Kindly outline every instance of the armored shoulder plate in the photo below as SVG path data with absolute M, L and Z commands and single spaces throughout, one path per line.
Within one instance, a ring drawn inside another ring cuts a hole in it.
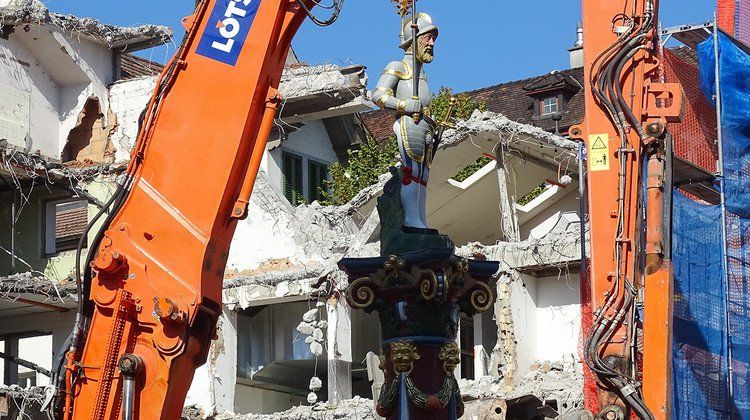
M 401 80 L 411 80 L 413 76 L 410 66 L 400 61 L 393 61 L 387 65 L 385 69 L 383 74 L 390 75 L 394 76 Z

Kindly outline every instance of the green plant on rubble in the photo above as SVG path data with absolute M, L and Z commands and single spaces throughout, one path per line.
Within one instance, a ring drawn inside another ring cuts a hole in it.
M 398 146 L 395 136 L 391 137 L 386 144 L 382 145 L 375 141 L 372 137 L 368 136 L 367 140 L 358 150 L 348 150 L 348 167 L 336 162 L 329 167 L 330 180 L 326 182 L 329 191 L 322 191 L 324 198 L 322 205 L 343 205 L 350 201 L 357 193 L 366 188 L 377 183 L 379 176 L 387 172 L 389 167 L 395 165 L 399 158 Z
M 394 135 L 384 144 L 380 144 L 368 135 L 366 143 L 356 150 L 348 150 L 348 167 L 336 162 L 329 167 L 330 178 L 326 183 L 327 191 L 323 190 L 323 205 L 342 205 L 347 203 L 359 192 L 377 182 L 380 175 L 387 173 L 389 167 L 395 165 L 399 160 L 399 153 L 396 139 Z M 454 120 L 468 119 L 475 110 L 485 111 L 486 107 L 483 102 L 474 100 L 469 94 L 458 94 L 453 116 Z M 450 100 L 454 95 L 451 88 L 442 87 L 434 97 L 430 106 L 432 117 L 435 121 L 443 121 L 449 106 Z

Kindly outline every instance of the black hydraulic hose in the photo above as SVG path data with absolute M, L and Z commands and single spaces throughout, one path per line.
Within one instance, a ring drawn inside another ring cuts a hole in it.
M 316 0 L 316 5 L 323 8 L 333 10 L 331 17 L 324 21 L 317 18 L 307 6 L 305 5 L 303 0 L 297 0 L 297 2 L 300 7 L 316 25 L 325 27 L 333 24 L 338 18 L 342 8 L 344 4 L 344 0 L 332 0 L 335 2 L 330 6 L 321 6 Z
M 32 370 L 37 372 L 43 375 L 51 378 L 53 376 L 52 372 L 34 363 L 6 353 L 0 351 L 0 359 L 3 359 L 19 366 L 25 367 Z

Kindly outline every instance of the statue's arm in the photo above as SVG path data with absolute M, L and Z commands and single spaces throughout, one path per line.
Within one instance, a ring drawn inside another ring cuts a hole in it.
M 408 114 L 422 113 L 422 105 L 421 101 L 412 99 L 401 100 L 396 97 L 396 88 L 399 82 L 406 74 L 406 69 L 402 62 L 391 62 L 386 68 L 380 78 L 377 87 L 373 93 L 372 100 L 381 108 L 404 112 Z

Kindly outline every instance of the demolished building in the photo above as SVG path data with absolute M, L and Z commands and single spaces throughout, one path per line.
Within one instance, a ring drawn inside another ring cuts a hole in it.
M 246 221 L 239 222 L 227 265 L 219 334 L 211 349 L 208 363 L 198 370 L 186 402 L 201 417 L 230 413 L 254 413 L 250 416 L 224 415 L 228 418 L 311 418 L 311 413 L 329 412 L 335 418 L 368 418 L 382 378 L 373 360 L 380 344 L 376 317 L 351 311 L 342 297 L 347 285 L 336 264 L 341 257 L 368 257 L 378 254 L 378 216 L 374 207 L 389 174 L 342 206 L 324 206 L 319 203 L 330 163 L 346 163 L 349 150 L 365 140 L 364 126 L 379 140 L 391 136 L 392 116 L 380 111 L 358 114 L 373 108 L 367 97 L 364 67 L 307 66 L 290 57 L 280 86 L 286 100 L 268 144 Z M 579 144 L 567 138 L 568 129 L 583 119 L 583 69 L 576 65 L 582 45 L 571 50 L 571 69 L 491 87 L 468 93 L 488 105 L 488 112 L 478 112 L 448 131 L 432 173 L 428 211 L 430 224 L 460 243 L 458 254 L 504 262 L 492 286 L 498 292 L 494 312 L 460 320 L 461 364 L 456 374 L 468 399 L 514 399 L 533 394 L 562 414 L 580 409 L 583 397 L 578 392 L 552 392 L 536 386 L 558 373 L 562 389 L 579 388 L 583 375 L 578 349 L 581 336 L 581 260 L 585 253 L 586 226 L 580 219 Z M 138 120 L 154 87 L 160 66 L 127 53 L 167 41 L 171 33 L 160 27 L 119 28 L 84 19 L 50 13 L 37 1 L 0 1 L 0 86 L 0 156 L 0 345 L 0 351 L 21 356 L 47 368 L 72 327 L 76 294 L 70 282 L 74 250 L 97 204 L 111 195 L 137 136 Z M 3 384 L 45 385 L 43 376 L 6 362 L 0 368 Z M 460 179 L 457 174 L 475 162 L 484 162 L 478 170 Z M 6 395 L 20 395 L 14 387 Z
M 365 139 L 359 112 L 370 109 L 363 67 L 305 66 L 290 59 L 282 80 L 285 103 L 269 142 L 246 222 L 239 223 L 226 270 L 222 326 L 207 363 L 197 373 L 187 401 L 205 415 L 224 412 L 271 413 L 320 399 L 335 404 L 357 396 L 372 399 L 379 377 L 370 362 L 379 342 L 375 317 L 351 312 L 341 297 L 346 285 L 335 264 L 343 256 L 373 256 L 378 250 L 378 217 L 373 208 L 388 175 L 343 206 L 327 207 L 316 202 L 328 164 L 346 161 L 347 151 Z M 113 190 L 137 136 L 138 118 L 154 88 L 157 65 L 129 55 L 113 58 L 112 45 L 94 35 L 86 39 L 68 25 L 77 18 L 60 16 L 41 9 L 38 2 L 15 2 L 0 11 L 10 24 L 0 45 L 13 68 L 2 73 L 25 72 L 48 70 L 50 49 L 26 46 L 25 33 L 47 31 L 58 35 L 33 41 L 43 45 L 69 37 L 78 39 L 68 50 L 78 56 L 75 72 L 90 75 L 89 86 L 76 92 L 76 106 L 70 109 L 30 94 L 12 104 L 3 104 L 6 142 L 2 144 L 2 187 L 0 259 L 2 297 L 0 334 L 3 352 L 21 356 L 47 368 L 72 327 L 76 297 L 70 282 L 75 247 L 92 212 Z M 520 287 L 512 299 L 504 291 L 495 315 L 461 320 L 462 378 L 469 380 L 502 373 L 505 386 L 531 372 L 536 360 L 567 361 L 576 359 L 578 295 L 577 266 L 580 256 L 580 231 L 575 213 L 578 205 L 575 183 L 577 144 L 542 129 L 490 112 L 476 114 L 448 134 L 433 176 L 435 188 L 429 212 L 441 229 L 466 245 L 460 252 L 476 256 L 511 253 L 519 257 L 506 267 L 499 288 Z M 4 384 L 45 385 L 42 376 L 7 363 L 3 364 Z M 486 154 L 496 159 L 466 179 L 454 180 L 455 173 Z M 481 233 L 463 215 L 474 199 L 476 215 L 486 221 Z M 543 193 L 521 206 L 513 199 L 546 182 Z M 553 332 L 564 337 L 566 343 L 550 350 L 543 337 Z M 29 92 L 43 91 L 45 85 L 31 76 L 25 86 Z M 93 66 L 96 51 L 115 66 Z M 55 110 L 54 117 L 35 116 L 31 109 Z M 79 24 L 94 29 L 107 26 L 84 19 Z M 553 258 L 541 251 L 546 245 L 561 251 Z M 529 175 L 534 161 L 535 176 L 517 177 L 518 169 Z M 310 397 L 311 377 L 319 381 Z M 538 305 L 537 296 L 555 296 Z M 165 29 L 152 42 L 164 42 Z M 507 156 L 503 166 L 497 166 L 498 156 Z M 62 122 L 50 128 L 48 120 Z M 66 72 L 57 83 L 64 86 Z

